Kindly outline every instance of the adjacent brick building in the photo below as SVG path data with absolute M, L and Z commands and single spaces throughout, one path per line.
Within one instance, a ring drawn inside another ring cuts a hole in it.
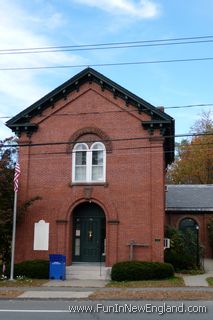
M 210 245 L 208 237 L 208 223 L 213 220 L 213 185 L 168 185 L 166 189 L 166 219 L 165 221 L 166 225 L 179 229 L 183 231 L 188 228 L 195 232 L 200 244 L 203 246 L 204 256 L 208 258 L 213 258 L 213 251 Z
M 135 259 L 151 261 L 163 261 L 163 249 L 165 206 L 164 182 L 165 168 L 173 161 L 174 149 L 174 120 L 167 114 L 125 89 L 91 68 L 87 68 L 11 119 L 6 123 L 19 137 L 19 155 L 21 168 L 19 202 L 22 203 L 38 195 L 42 199 L 36 201 L 17 225 L 16 261 L 31 259 L 47 259 L 50 253 L 66 254 L 68 266 L 74 262 L 90 262 L 105 261 L 107 267 L 118 261 L 128 260 L 130 255 Z

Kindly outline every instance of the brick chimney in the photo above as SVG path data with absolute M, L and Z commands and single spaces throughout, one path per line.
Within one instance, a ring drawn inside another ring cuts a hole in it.
M 158 106 L 157 109 L 158 109 L 163 112 L 164 112 L 164 106 Z

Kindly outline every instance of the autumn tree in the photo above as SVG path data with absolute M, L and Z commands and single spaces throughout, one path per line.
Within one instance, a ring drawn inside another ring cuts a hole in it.
M 13 208 L 13 199 L 14 197 L 13 186 L 14 166 L 13 157 L 15 154 L 14 148 L 12 146 L 11 148 L 5 147 L 5 144 L 10 143 L 15 138 L 11 138 L 1 141 L 0 148 L 0 256 L 3 261 L 8 261 L 10 257 L 10 249 L 12 233 Z
M 211 117 L 211 112 L 203 112 L 200 120 L 196 121 L 192 128 L 193 136 L 190 140 L 188 139 L 182 141 L 177 147 L 177 153 L 175 162 L 171 166 L 168 170 L 167 177 L 167 182 L 173 184 L 213 184 L 213 121 Z
M 11 248 L 12 232 L 13 214 L 14 192 L 13 184 L 14 170 L 15 164 L 17 160 L 17 154 L 16 139 L 15 137 L 11 137 L 0 142 L 0 261 L 6 262 L 10 262 Z M 34 201 L 42 199 L 38 196 L 30 199 L 23 203 L 18 207 L 17 214 L 17 222 L 21 219 L 22 215 L 26 213 L 28 207 L 32 205 Z

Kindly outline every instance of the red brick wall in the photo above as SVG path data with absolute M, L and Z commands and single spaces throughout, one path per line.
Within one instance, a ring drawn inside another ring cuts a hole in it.
M 190 218 L 195 220 L 199 226 L 199 236 L 200 244 L 204 246 L 204 253 L 206 258 L 212 258 L 212 250 L 210 247 L 208 239 L 207 226 L 208 222 L 212 219 L 212 213 L 205 213 L 199 214 L 191 212 L 191 213 L 184 212 L 180 213 L 176 212 L 167 212 L 166 215 L 166 225 L 169 225 L 176 228 L 179 228 L 179 224 L 182 219 L 186 218 Z
M 111 265 L 116 262 L 129 259 L 129 250 L 128 243 L 132 240 L 148 246 L 134 249 L 134 258 L 149 261 L 163 261 L 164 195 L 164 171 L 163 140 L 154 138 L 160 136 L 157 130 L 150 141 L 148 132 L 143 129 L 140 121 L 150 119 L 146 114 L 138 114 L 132 106 L 125 106 L 125 102 L 119 98 L 114 98 L 110 92 L 101 90 L 98 85 L 89 83 L 80 87 L 80 91 L 70 94 L 66 100 L 62 100 L 55 104 L 53 108 L 49 108 L 40 115 L 32 119 L 32 122 L 40 124 L 38 131 L 29 139 L 23 134 L 19 143 L 29 141 L 33 144 L 49 142 L 67 142 L 77 130 L 87 127 L 99 128 L 112 139 L 117 139 L 143 137 L 142 140 L 130 140 L 112 141 L 112 152 L 107 153 L 106 168 L 106 178 L 107 184 L 99 186 L 91 186 L 90 193 L 90 199 L 102 207 L 106 216 L 107 249 L 106 260 L 106 265 Z M 71 154 L 67 152 L 68 148 L 66 144 L 20 148 L 20 161 L 22 170 L 19 200 L 21 202 L 38 195 L 43 199 L 36 202 L 30 207 L 29 211 L 17 226 L 16 261 L 41 258 L 48 258 L 48 253 L 61 253 L 67 256 L 69 265 L 71 261 L 71 249 L 72 212 L 77 204 L 87 200 L 85 185 L 71 186 Z M 34 223 L 41 219 L 50 223 L 50 232 L 49 251 L 33 251 L 33 245 Z M 112 224 L 115 220 L 120 223 Z

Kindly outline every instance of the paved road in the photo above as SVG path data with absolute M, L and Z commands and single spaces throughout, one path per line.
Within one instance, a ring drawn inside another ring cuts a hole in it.
M 92 302 L 87 300 L 83 301 L 73 301 L 48 300 L 44 301 L 28 300 L 21 301 L 13 300 L 0 300 L 0 319 L 5 320 L 36 320 L 41 319 L 50 320 L 68 320 L 66 319 L 77 320 L 91 319 L 100 320 L 110 319 L 139 320 L 159 320 L 157 319 L 176 320 L 209 320 L 213 318 L 213 301 L 191 301 L 179 302 L 169 301 L 165 302 L 161 301 L 125 301 L 106 301 L 108 302 L 98 301 Z M 71 311 L 80 306 L 85 306 L 88 308 L 93 308 L 93 312 L 81 313 Z M 143 308 L 144 312 L 136 312 L 138 308 Z M 202 308 L 203 312 L 198 312 L 198 308 Z M 191 312 L 183 313 L 183 309 Z M 177 310 L 172 312 L 172 308 Z M 132 312 L 128 312 L 131 308 Z M 178 309 L 181 312 L 177 312 Z

